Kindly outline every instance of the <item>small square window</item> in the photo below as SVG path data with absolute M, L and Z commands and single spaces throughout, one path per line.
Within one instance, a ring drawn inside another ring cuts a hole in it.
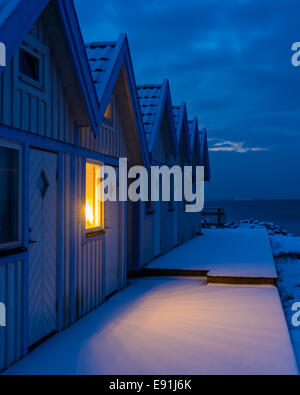
M 20 155 L 20 150 L 17 148 L 13 148 L 4 146 L 0 146 L 0 183 L 1 187 L 0 192 L 0 248 L 13 247 L 17 245 L 21 242 L 21 234 L 20 229 L 21 220 L 20 216 L 21 198 L 21 187 L 20 162 L 21 164 Z
M 86 223 L 86 230 L 90 233 L 103 229 L 104 207 L 103 199 L 101 197 L 101 189 L 100 166 L 93 163 L 87 163 L 86 166 Z
M 40 82 L 40 60 L 38 57 L 23 49 L 20 49 L 19 56 L 19 71 L 24 75 L 32 80 L 36 82 Z

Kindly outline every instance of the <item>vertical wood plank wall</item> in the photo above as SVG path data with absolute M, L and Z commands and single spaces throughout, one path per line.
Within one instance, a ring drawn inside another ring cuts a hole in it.
M 79 319 L 100 305 L 104 300 L 104 280 L 105 236 L 98 240 L 86 241 L 84 213 L 85 197 L 85 158 L 62 153 L 62 189 L 59 196 L 63 196 L 62 221 L 61 275 L 62 305 L 61 328 L 67 328 L 74 320 Z M 17 52 L 8 66 L 0 76 L 0 124 L 23 130 L 31 133 L 74 145 L 76 144 L 76 130 L 71 108 L 64 94 L 63 83 L 55 57 L 48 43 L 47 30 L 42 16 L 33 27 L 25 41 L 38 49 L 44 58 L 45 72 L 45 89 L 40 92 L 19 79 L 19 60 Z M 7 304 L 8 327 L 0 329 L 0 372 L 22 357 L 24 328 L 23 303 L 24 282 L 23 261 L 0 265 L 0 301 Z M 90 150 L 116 157 L 127 156 L 126 138 L 119 111 L 118 96 L 114 95 L 112 99 L 113 120 L 111 124 L 104 122 L 96 139 L 89 128 L 81 128 L 79 145 Z M 125 255 L 120 261 L 119 274 L 119 290 L 127 285 L 127 272 L 126 213 L 122 213 L 122 231 L 121 250 Z M 71 202 L 75 195 L 75 212 Z
M 75 129 L 71 112 L 64 94 L 63 85 L 55 57 L 52 51 L 48 46 L 48 42 L 46 29 L 41 17 L 34 26 L 25 41 L 39 50 L 43 55 L 45 71 L 45 89 L 36 89 L 32 87 L 20 80 L 18 71 L 19 67 L 19 55 L 17 50 L 17 52 L 5 70 L 0 76 L 0 123 L 19 129 L 73 144 L 75 140 Z
M 118 158 L 123 157 L 127 157 L 128 151 L 126 145 L 124 132 L 120 116 L 119 106 L 122 104 L 118 102 L 117 97 L 113 96 L 111 103 L 112 109 L 113 119 L 112 123 L 104 121 L 101 127 L 100 133 L 98 135 L 96 139 L 93 133 L 90 128 L 81 128 L 80 135 L 80 145 L 83 147 L 92 151 L 95 151 Z
M 23 281 L 24 283 L 23 274 L 24 264 L 21 260 L 20 262 L 14 262 L 0 266 L 0 301 L 6 305 L 6 327 L 0 327 L 0 371 L 10 366 L 22 357 L 23 349 Z

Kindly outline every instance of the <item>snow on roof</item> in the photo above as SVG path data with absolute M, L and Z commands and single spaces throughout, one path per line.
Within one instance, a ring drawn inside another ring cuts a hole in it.
M 161 98 L 163 85 L 144 85 L 137 87 L 139 102 L 140 100 L 141 109 L 144 125 L 146 137 L 148 145 L 150 144 L 151 137 L 154 132 L 154 127 L 155 121 L 159 111 L 160 100 Z
M 207 136 L 207 130 L 205 129 L 200 131 L 199 132 L 199 136 L 201 153 L 202 157 L 202 165 L 205 166 L 205 180 L 208 181 L 211 179 L 210 161 L 209 154 Z
M 120 34 L 118 41 L 99 41 L 86 44 L 86 48 L 87 56 L 91 71 L 94 84 L 98 98 L 100 119 L 102 121 L 113 91 L 113 90 L 123 66 L 125 68 L 130 97 L 133 107 L 133 115 L 136 123 L 139 142 L 144 163 L 148 166 L 150 163 L 149 153 L 145 136 L 143 121 L 141 116 L 139 102 L 136 89 L 136 84 L 127 36 L 126 34 Z
M 194 122 L 193 120 L 189 120 L 188 122 L 189 126 L 189 132 L 191 137 L 193 136 L 194 128 Z
M 110 42 L 94 42 L 86 45 L 86 49 L 89 62 L 92 73 L 93 78 L 99 101 L 101 96 L 100 93 L 100 89 L 110 65 L 114 57 L 115 57 L 116 51 L 117 42 L 114 41 Z
M 205 132 L 204 130 L 200 130 L 199 133 L 199 139 L 201 147 L 202 150 L 203 148 L 203 146 L 205 142 Z
M 189 120 L 188 122 L 189 130 L 190 139 L 192 147 L 193 150 L 195 142 L 195 141 L 197 130 L 198 132 L 198 125 L 197 118 L 196 116 L 193 120 Z
M 3 23 L 8 17 L 13 10 L 18 4 L 21 0 L 0 0 L 0 25 L 4 24 Z
M 178 130 L 181 114 L 181 107 L 180 105 L 178 106 L 174 106 L 173 108 L 174 116 L 174 120 L 176 128 L 177 133 L 178 135 Z
M 190 138 L 189 127 L 187 115 L 186 103 L 182 101 L 182 104 L 173 106 L 174 121 L 176 129 L 177 137 L 178 144 L 180 144 L 182 132 L 185 134 L 186 141 L 187 145 L 188 155 L 191 160 L 192 154 L 191 140 Z

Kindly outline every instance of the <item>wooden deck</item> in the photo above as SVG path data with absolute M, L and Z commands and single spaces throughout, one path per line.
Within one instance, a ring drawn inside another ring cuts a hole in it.
M 195 238 L 165 255 L 158 258 L 142 270 L 139 276 L 169 276 L 192 277 L 206 277 L 207 283 L 218 284 L 253 285 L 266 285 L 277 286 L 277 274 L 267 233 L 264 229 L 253 230 L 249 229 L 204 229 L 204 236 Z

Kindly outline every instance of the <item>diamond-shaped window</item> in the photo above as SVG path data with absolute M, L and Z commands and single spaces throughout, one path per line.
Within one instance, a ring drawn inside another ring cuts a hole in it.
M 46 175 L 44 171 L 45 170 L 43 170 L 37 182 L 38 190 L 39 188 L 42 198 L 44 199 L 46 195 L 49 185 L 49 183 Z

